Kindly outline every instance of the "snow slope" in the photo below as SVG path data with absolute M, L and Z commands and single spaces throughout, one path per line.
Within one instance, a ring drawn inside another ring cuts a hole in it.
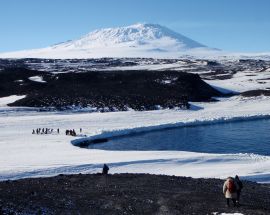
M 244 92 L 249 90 L 270 89 L 270 72 L 266 70 L 266 71 L 259 72 L 253 71 L 243 71 L 233 75 L 234 76 L 230 79 L 222 80 L 203 80 L 207 83 L 214 87 L 218 86 L 217 89 L 224 92 L 225 93 L 230 91 L 237 92 Z
M 20 99 L 26 98 L 24 97 L 26 96 L 11 95 L 13 96 L 4 97 L 0 98 L 0 107 L 7 107 L 7 105 L 16 101 Z
M 72 40 L 45 48 L 25 51 L 21 51 L 9 53 L 4 53 L 0 54 L 0 58 L 89 58 L 112 57 L 153 57 L 155 58 L 170 57 L 174 58 L 184 54 L 212 52 L 215 53 L 219 51 L 211 49 L 195 41 L 188 38 L 165 27 L 155 24 L 136 24 L 126 27 L 110 28 L 93 31 L 77 40 Z
M 83 128 L 83 133 L 88 136 L 99 135 L 113 135 L 168 127 L 210 123 L 251 118 L 265 117 L 270 115 L 270 97 L 259 97 L 251 99 L 244 99 L 240 97 L 234 97 L 229 99 L 225 99 L 218 103 L 197 103 L 192 105 L 200 106 L 200 109 L 183 111 L 167 110 L 140 112 L 130 111 L 126 112 L 73 114 L 69 113 L 29 113 L 22 111 L 13 115 L 6 113 L 6 115 L 0 115 L 0 176 L 0 180 L 29 177 L 48 176 L 64 173 L 94 173 L 99 171 L 103 163 L 109 163 L 112 173 L 128 172 L 133 173 L 148 173 L 189 176 L 196 177 L 206 177 L 225 178 L 229 175 L 239 174 L 240 176 L 260 182 L 270 182 L 270 157 L 251 154 L 211 154 L 176 151 L 107 151 L 82 149 L 72 145 L 71 141 L 80 137 L 73 137 L 64 135 L 64 129 Z M 31 135 L 32 128 L 60 128 L 61 134 L 41 135 Z

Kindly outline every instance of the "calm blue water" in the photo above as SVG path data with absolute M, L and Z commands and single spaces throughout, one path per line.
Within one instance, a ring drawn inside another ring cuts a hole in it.
M 195 152 L 218 153 L 254 153 L 264 155 L 270 155 L 270 119 L 262 119 L 260 120 L 244 121 L 200 126 L 186 127 L 149 132 L 115 138 L 106 143 L 91 145 L 88 147 L 92 149 L 115 150 L 137 150 L 141 151 L 154 150 L 166 150 L 189 151 Z

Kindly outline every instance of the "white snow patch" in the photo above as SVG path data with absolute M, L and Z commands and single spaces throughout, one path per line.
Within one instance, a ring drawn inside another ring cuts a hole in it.
M 48 82 L 44 81 L 42 76 L 31 76 L 33 77 L 29 77 L 28 79 L 35 82 L 43 83 L 47 83 Z
M 162 80 L 161 83 L 164 84 L 171 84 L 172 82 L 172 80 Z
M 13 96 L 4 97 L 0 98 L 0 107 L 7 107 L 7 105 L 13 103 L 18 100 L 22 99 L 26 97 L 25 95 L 20 96 L 16 95 L 11 95 Z
M 270 75 L 269 71 L 258 72 L 254 71 L 240 71 L 242 72 L 237 72 L 232 78 L 223 80 L 203 80 L 214 87 L 218 90 L 225 93 L 236 92 L 246 92 L 244 91 L 263 89 L 270 88 Z
M 243 215 L 245 214 L 239 213 L 222 213 L 219 215 Z
M 25 81 L 22 80 L 16 80 L 13 82 L 21 83 Z
M 211 214 L 216 215 L 243 215 L 245 214 L 239 213 L 224 213 L 214 212 Z

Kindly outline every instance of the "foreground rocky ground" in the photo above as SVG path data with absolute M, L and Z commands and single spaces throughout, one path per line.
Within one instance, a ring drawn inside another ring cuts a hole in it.
M 244 188 L 242 198 L 242 205 L 237 208 L 233 207 L 227 208 L 222 191 L 223 180 L 213 179 L 196 179 L 181 177 L 166 176 L 142 174 L 119 174 L 106 176 L 97 174 L 95 175 L 80 175 L 61 175 L 50 178 L 26 179 L 15 181 L 6 181 L 0 183 L 0 214 L 214 214 L 225 213 L 238 213 L 254 215 L 257 214 L 270 214 L 270 186 L 244 181 Z

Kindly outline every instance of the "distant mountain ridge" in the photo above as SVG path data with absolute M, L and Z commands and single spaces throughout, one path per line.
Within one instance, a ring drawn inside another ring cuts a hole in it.
M 202 44 L 158 24 L 143 24 L 139 23 L 131 26 L 112 28 L 107 28 L 93 31 L 82 37 L 80 39 L 72 40 L 54 45 L 46 48 L 22 51 L 6 53 L 0 54 L 0 57 L 4 58 L 8 57 L 13 58 L 89 58 L 112 57 L 151 57 L 155 58 L 164 57 L 175 58 L 181 55 L 196 52 L 206 52 L 217 51 Z

